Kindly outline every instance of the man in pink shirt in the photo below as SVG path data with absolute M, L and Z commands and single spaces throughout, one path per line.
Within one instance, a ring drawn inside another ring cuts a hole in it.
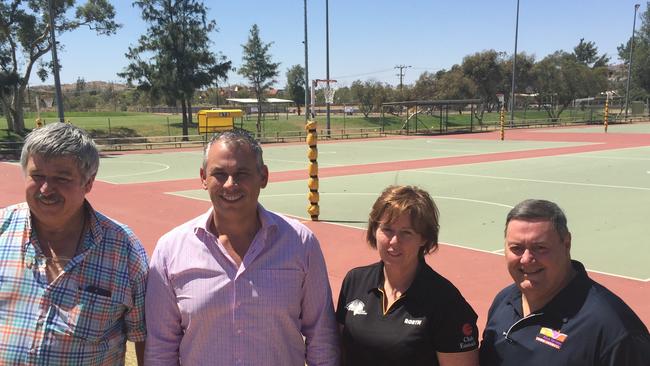
M 268 168 L 264 164 L 260 145 L 244 130 L 232 130 L 214 136 L 206 148 L 200 174 L 203 186 L 210 196 L 212 207 L 204 214 L 172 230 L 160 239 L 152 257 L 145 304 L 148 335 L 146 343 L 145 360 L 146 365 L 287 365 L 335 365 L 339 363 L 338 337 L 327 271 L 319 244 L 311 231 L 297 221 L 266 210 L 258 203 L 259 194 L 268 182 Z

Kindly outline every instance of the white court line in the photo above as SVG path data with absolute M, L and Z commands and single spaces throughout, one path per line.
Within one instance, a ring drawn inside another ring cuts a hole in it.
M 122 177 L 129 177 L 142 175 L 153 174 L 168 170 L 170 169 L 170 166 L 166 164 L 154 162 L 138 161 L 121 161 L 117 160 L 112 162 L 123 163 L 129 163 L 148 164 L 153 165 L 162 166 L 163 168 L 155 170 L 141 172 L 137 173 L 123 174 L 107 176 L 101 176 L 99 179 L 101 180 Z
M 462 198 L 455 197 L 441 196 L 431 196 L 435 199 L 441 199 L 463 201 L 476 203 L 480 203 L 488 205 L 492 205 L 511 209 L 514 206 L 494 202 Z M 377 196 L 379 193 L 371 192 L 373 193 L 367 192 L 322 192 L 319 196 L 340 195 L 370 196 Z M 302 196 L 306 195 L 308 193 L 287 193 L 283 194 L 270 194 L 268 195 L 260 194 L 260 197 L 271 198 L 281 197 Z
M 483 178 L 501 180 L 519 181 L 526 182 L 544 183 L 566 185 L 571 185 L 593 187 L 602 188 L 625 189 L 635 190 L 650 191 L 650 188 L 643 187 L 625 186 L 611 185 L 587 183 L 560 181 L 543 180 L 522 178 L 516 178 L 496 176 L 482 175 L 473 174 L 455 173 L 434 171 L 416 170 L 411 171 L 427 174 L 441 175 L 460 176 L 478 178 Z
M 441 244 L 463 249 L 483 253 L 494 255 L 503 255 L 504 248 L 493 251 L 479 249 L 461 245 L 442 242 L 438 243 Z M 606 272 L 587 269 L 590 272 L 611 276 L 626 279 L 644 282 L 650 282 L 650 278 L 646 279 L 641 279 L 633 277 L 615 274 Z M 358 230 L 366 230 L 361 228 L 347 224 L 324 221 L 320 222 Z M 311 222 L 308 218 L 286 213 L 281 213 L 287 216 L 292 217 L 302 222 Z M 203 201 L 210 201 L 206 198 L 199 198 L 168 192 L 167 194 Z M 302 194 L 287 194 L 269 195 L 264 197 L 274 197 L 289 196 L 304 195 Z M 376 193 L 349 193 L 347 194 L 366 195 L 376 195 Z
M 568 154 L 570 155 L 559 155 L 555 157 L 564 158 L 571 158 L 594 159 L 598 159 L 615 160 L 619 160 L 642 161 L 650 161 L 650 158 L 627 157 L 606 156 L 588 155 L 574 155 Z
M 272 162 L 270 161 L 277 162 L 291 163 L 298 164 L 305 164 L 309 162 L 307 159 L 298 161 L 289 160 L 277 159 L 270 159 L 264 158 L 265 162 Z M 346 166 L 348 165 L 340 164 L 319 163 L 319 166 L 333 166 L 337 167 L 342 166 Z

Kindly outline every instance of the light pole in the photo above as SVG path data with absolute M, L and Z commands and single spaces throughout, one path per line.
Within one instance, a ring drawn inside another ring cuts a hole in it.
M 326 59 L 326 84 L 328 92 L 330 88 L 329 55 L 329 10 L 328 0 L 324 3 L 326 4 Z M 326 122 L 327 136 L 330 137 L 330 103 L 326 103 Z
M 55 84 L 55 89 L 57 104 L 58 115 L 60 122 L 64 122 L 64 114 L 62 94 L 60 81 L 59 74 L 59 67 L 57 55 L 57 46 L 55 36 L 55 30 L 54 11 L 53 0 L 48 0 L 49 10 L 49 21 L 51 41 L 51 48 L 53 67 L 53 72 Z
M 636 17 L 637 11 L 640 5 L 641 4 L 635 4 L 634 9 L 634 16 L 632 34 L 630 45 L 630 49 L 628 67 L 626 87 L 625 110 L 625 118 L 627 119 L 628 115 L 629 97 L 629 92 L 631 76 L 631 70 L 633 53 L 634 43 L 635 27 Z
M 305 116 L 305 123 L 308 124 L 310 110 L 309 105 L 309 87 L 308 64 L 308 38 L 307 15 L 307 0 L 304 0 L 304 41 L 305 63 L 305 97 L 304 95 L 305 102 L 305 106 L 304 110 Z
M 516 17 L 515 40 L 513 60 L 512 75 L 511 93 L 510 104 L 511 114 L 510 127 L 514 127 L 514 120 L 515 98 L 516 74 L 517 45 L 518 41 L 518 31 L 519 9 L 519 0 L 517 0 Z

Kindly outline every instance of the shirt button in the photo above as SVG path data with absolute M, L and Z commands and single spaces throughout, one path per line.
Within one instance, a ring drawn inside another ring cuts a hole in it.
M 240 335 L 241 333 L 242 335 L 242 330 L 240 329 L 239 329 L 235 332 Z

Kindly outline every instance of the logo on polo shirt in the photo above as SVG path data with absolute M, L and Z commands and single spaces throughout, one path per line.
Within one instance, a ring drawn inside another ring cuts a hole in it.
M 461 329 L 463 336 L 462 342 L 459 343 L 459 349 L 461 350 L 477 346 L 477 342 L 473 335 L 474 329 L 474 328 L 471 324 L 467 323 L 466 323 L 462 325 Z
M 405 318 L 404 320 L 404 324 L 411 325 L 415 325 L 419 326 L 422 325 L 422 319 L 411 319 Z
M 542 327 L 539 334 L 536 337 L 536 341 L 543 343 L 556 349 L 560 349 L 567 337 L 567 335 L 555 330 L 546 327 Z
M 367 314 L 365 310 L 365 304 L 360 300 L 356 299 L 351 302 L 347 304 L 345 308 L 349 311 L 353 312 L 353 316 L 360 315 L 367 315 Z

